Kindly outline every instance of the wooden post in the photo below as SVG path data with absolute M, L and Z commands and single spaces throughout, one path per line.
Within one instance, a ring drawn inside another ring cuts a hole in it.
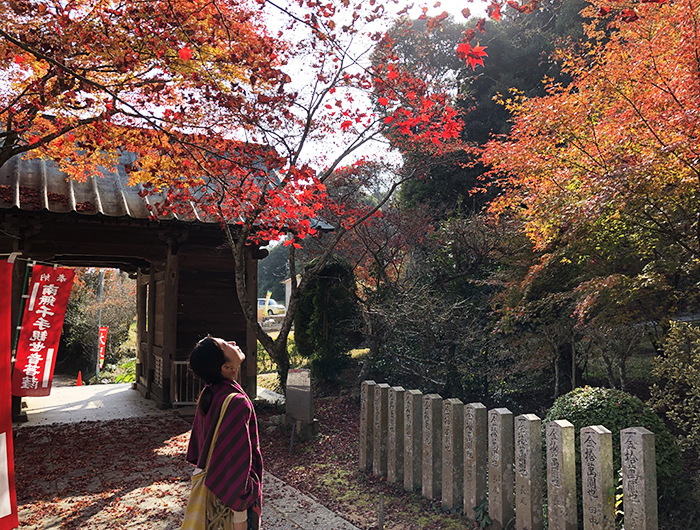
M 179 277 L 179 257 L 173 250 L 173 242 L 169 240 L 164 283 L 163 334 L 162 365 L 163 381 L 162 392 L 162 401 L 158 404 L 158 408 L 167 408 L 174 399 L 175 385 L 171 385 L 172 371 L 172 361 L 175 357 L 177 344 L 177 321 Z

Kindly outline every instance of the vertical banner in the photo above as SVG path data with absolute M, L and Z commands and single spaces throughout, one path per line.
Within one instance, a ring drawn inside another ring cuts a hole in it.
M 0 264 L 0 318 L 0 530 L 10 530 L 18 527 L 14 470 L 12 424 L 11 395 L 11 309 L 12 275 L 13 265 L 4 260 Z
M 12 393 L 16 396 L 48 396 L 50 392 L 57 351 L 61 335 L 65 312 L 73 283 L 74 271 L 70 269 L 39 265 L 34 265 L 32 280 L 28 293 L 16 355 L 16 360 L 12 377 Z
M 267 291 L 265 300 L 264 309 L 264 314 L 263 319 L 267 316 L 268 312 L 268 308 L 269 302 L 271 298 L 272 293 L 271 291 Z
M 107 335 L 108 331 L 108 327 L 99 327 L 99 367 L 101 370 L 104 366 L 106 345 Z

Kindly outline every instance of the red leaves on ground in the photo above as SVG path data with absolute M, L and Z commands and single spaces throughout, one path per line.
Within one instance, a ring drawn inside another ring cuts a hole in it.
M 191 424 L 173 413 L 168 416 L 70 424 L 58 424 L 36 427 L 22 427 L 15 434 L 15 451 L 16 483 L 21 528 L 59 527 L 63 529 L 122 529 L 128 527 L 150 528 L 155 521 L 164 529 L 163 522 L 176 524 L 180 516 L 173 508 L 183 508 L 187 498 L 191 466 L 184 459 Z

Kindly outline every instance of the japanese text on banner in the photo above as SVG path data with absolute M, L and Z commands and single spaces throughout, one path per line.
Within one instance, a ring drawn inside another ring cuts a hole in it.
M 12 380 L 12 391 L 15 396 L 45 396 L 50 394 L 52 377 L 67 304 L 73 281 L 74 271 L 70 269 L 36 265 L 32 274 L 32 282 L 28 293 L 29 297 L 26 303 L 18 345 Z

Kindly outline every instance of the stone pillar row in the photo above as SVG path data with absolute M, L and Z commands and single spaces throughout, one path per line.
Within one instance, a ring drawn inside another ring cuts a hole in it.
M 488 498 L 488 513 L 492 520 L 491 529 L 541 530 L 543 526 L 542 439 L 541 419 L 532 413 L 515 417 L 507 408 L 488 409 L 481 403 L 464 404 L 458 399 L 443 399 L 437 394 L 424 395 L 419 391 L 364 381 L 361 390 L 360 447 L 360 469 L 370 470 L 377 476 L 386 476 L 388 482 L 402 484 L 406 490 L 420 492 L 427 498 L 440 501 L 449 510 L 461 510 L 467 519 L 476 520 L 476 511 Z M 645 428 L 637 427 L 621 430 L 624 523 L 626 530 L 658 530 L 654 435 Z M 615 530 L 615 481 L 612 462 L 612 433 L 602 425 L 581 428 L 580 439 L 584 530 Z M 577 530 L 575 443 L 574 426 L 565 419 L 548 423 L 545 434 L 548 516 L 550 530 Z

